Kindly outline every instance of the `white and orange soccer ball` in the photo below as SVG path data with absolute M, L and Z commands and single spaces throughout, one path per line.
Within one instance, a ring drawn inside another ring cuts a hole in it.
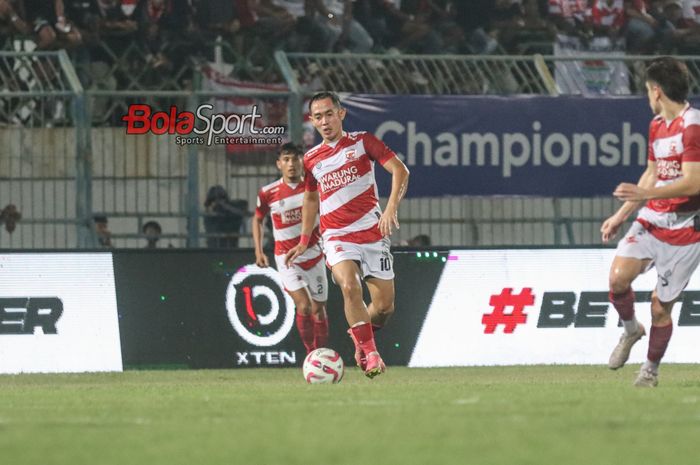
M 318 348 L 309 353 L 306 357 L 303 364 L 303 376 L 307 383 L 312 384 L 333 384 L 338 383 L 342 380 L 344 373 L 344 363 L 341 357 L 335 350 L 327 348 Z

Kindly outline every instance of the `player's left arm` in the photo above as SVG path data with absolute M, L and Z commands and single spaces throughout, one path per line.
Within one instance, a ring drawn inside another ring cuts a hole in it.
M 379 221 L 379 225 L 380 231 L 383 236 L 388 236 L 392 234 L 392 230 L 394 226 L 398 229 L 400 227 L 398 219 L 398 208 L 401 200 L 404 196 L 406 192 L 410 173 L 407 167 L 398 157 L 394 156 L 382 165 L 392 176 L 392 186 L 390 195 L 385 209 Z

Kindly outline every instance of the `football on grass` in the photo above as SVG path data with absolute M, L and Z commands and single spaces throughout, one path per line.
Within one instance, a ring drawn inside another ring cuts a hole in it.
M 320 348 L 314 350 L 307 355 L 303 364 L 303 376 L 307 383 L 312 384 L 332 384 L 339 383 L 342 379 L 344 372 L 344 363 L 341 357 L 335 350 L 327 348 Z

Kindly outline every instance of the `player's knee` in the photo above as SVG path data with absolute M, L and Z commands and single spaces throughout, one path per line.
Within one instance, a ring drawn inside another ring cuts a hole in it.
M 345 299 L 353 299 L 362 298 L 362 289 L 360 284 L 354 280 L 347 280 L 342 282 L 339 286 L 343 295 Z
M 628 279 L 619 275 L 615 274 L 610 276 L 609 283 L 609 288 L 612 293 L 617 294 L 621 294 L 626 292 L 630 289 L 631 283 Z
M 297 314 L 302 315 L 310 315 L 312 310 L 312 307 L 310 303 L 306 302 L 299 304 L 296 306 L 296 310 Z

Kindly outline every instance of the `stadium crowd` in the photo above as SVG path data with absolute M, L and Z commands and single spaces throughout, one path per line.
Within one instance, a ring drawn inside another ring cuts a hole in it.
M 136 47 L 142 59 L 138 66 L 158 72 L 180 70 L 193 58 L 213 59 L 214 42 L 224 43 L 229 53 L 248 61 L 248 66 L 236 66 L 237 78 L 260 79 L 260 71 L 272 58 L 272 50 L 323 52 L 418 54 L 512 54 L 551 53 L 558 34 L 575 37 L 585 44 L 597 37 L 609 38 L 629 53 L 667 53 L 696 54 L 700 48 L 700 0 L 281 0 L 0 0 L 0 43 L 3 49 L 25 47 L 27 38 L 39 49 L 69 48 L 77 62 L 103 62 L 109 65 L 123 56 L 128 48 Z M 282 81 L 277 73 L 267 73 L 264 80 Z

